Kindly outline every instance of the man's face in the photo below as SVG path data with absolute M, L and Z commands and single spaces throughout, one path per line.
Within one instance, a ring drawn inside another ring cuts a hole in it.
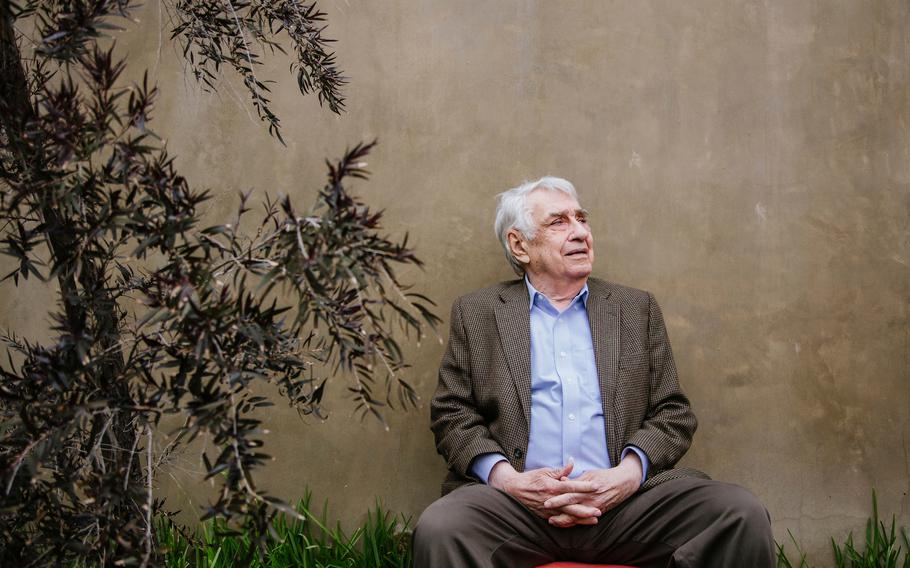
M 529 200 L 532 206 L 532 218 L 537 230 L 535 237 L 528 242 L 521 238 L 521 244 L 516 243 L 523 254 L 516 254 L 519 260 L 525 264 L 526 271 L 534 284 L 567 284 L 586 279 L 591 272 L 594 259 L 593 238 L 587 222 L 587 213 L 574 198 L 560 191 L 536 190 L 529 195 Z

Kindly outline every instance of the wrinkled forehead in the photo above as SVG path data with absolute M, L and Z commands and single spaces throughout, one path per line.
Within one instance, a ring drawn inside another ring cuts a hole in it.
M 539 220 L 557 216 L 573 216 L 578 213 L 587 212 L 578 202 L 575 198 L 568 194 L 559 190 L 540 188 L 533 191 L 529 194 L 529 203 L 531 206 L 532 215 Z

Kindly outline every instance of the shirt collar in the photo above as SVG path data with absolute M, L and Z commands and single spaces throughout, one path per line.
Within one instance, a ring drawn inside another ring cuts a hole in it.
M 530 282 L 529 278 L 525 274 L 524 280 L 527 287 L 530 299 L 529 306 L 529 311 L 533 308 L 538 299 L 545 300 L 549 305 L 549 298 L 544 294 L 536 289 Z M 566 309 L 573 306 L 578 302 L 581 302 L 587 308 L 588 291 L 589 293 L 587 282 L 586 282 L 578 294 L 574 297 L 572 301 Z

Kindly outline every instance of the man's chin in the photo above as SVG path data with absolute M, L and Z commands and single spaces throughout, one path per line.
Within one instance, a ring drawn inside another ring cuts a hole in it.
M 591 263 L 584 266 L 580 266 L 572 267 L 568 272 L 572 279 L 582 279 L 586 278 L 591 275 L 592 269 Z

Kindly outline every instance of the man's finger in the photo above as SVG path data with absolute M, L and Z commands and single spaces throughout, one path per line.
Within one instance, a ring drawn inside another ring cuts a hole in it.
M 577 520 L 585 518 L 595 518 L 601 515 L 600 509 L 588 505 L 576 504 L 565 506 L 559 509 L 559 512 L 571 515 Z
M 575 479 L 577 480 L 569 480 L 560 482 L 560 491 L 563 493 L 590 493 L 595 491 L 597 487 L 596 483 L 592 481 L 584 481 Z
M 555 472 L 553 477 L 557 479 L 568 478 L 569 474 L 570 474 L 574 467 L 574 459 L 570 459 L 567 464 L 560 470 Z
M 549 498 L 544 502 L 543 507 L 550 509 L 557 509 L 576 504 L 582 503 L 590 498 L 590 493 L 564 493 Z
M 592 517 L 573 517 L 573 520 L 576 525 L 594 525 L 598 524 L 598 517 Z
M 577 503 L 580 501 L 579 495 L 575 493 L 564 493 L 547 499 L 543 504 L 544 507 L 548 509 L 556 509 Z
M 597 524 L 597 518 L 595 517 L 577 518 L 567 514 L 561 514 L 549 518 L 548 522 L 552 525 L 561 528 L 566 528 L 577 525 L 592 525 Z
M 559 514 L 561 515 L 556 515 L 549 518 L 548 521 L 551 525 L 561 528 L 566 528 L 576 525 L 575 520 L 569 515 L 563 514 Z

